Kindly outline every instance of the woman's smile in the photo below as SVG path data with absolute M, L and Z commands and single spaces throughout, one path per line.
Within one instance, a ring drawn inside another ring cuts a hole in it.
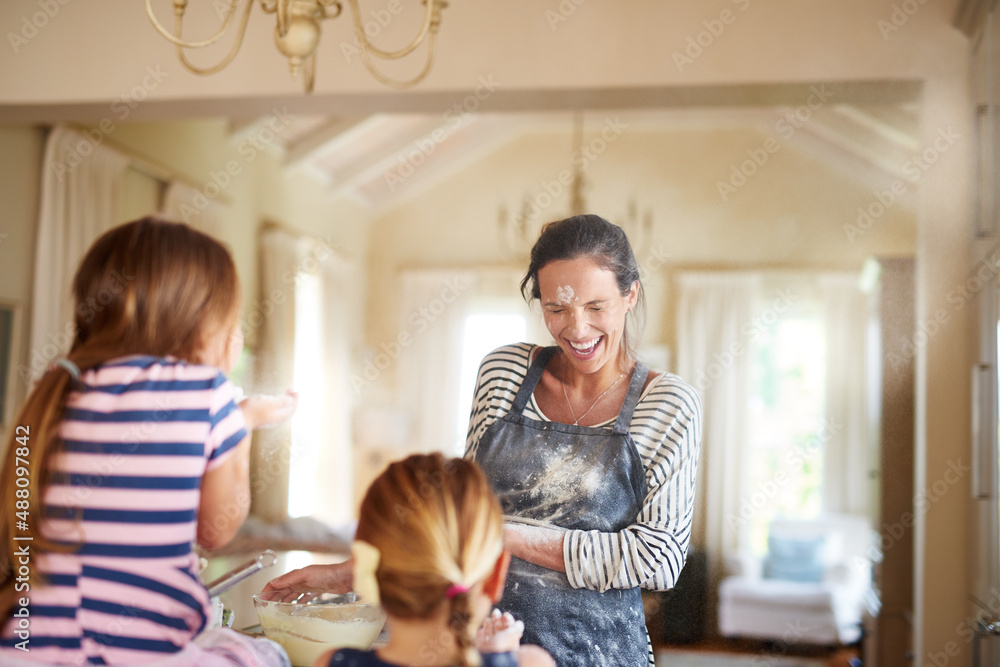
M 604 339 L 604 335 L 588 340 L 578 342 L 570 340 L 567 341 L 572 351 L 573 355 L 582 360 L 587 360 L 593 357 L 596 353 L 599 345 Z

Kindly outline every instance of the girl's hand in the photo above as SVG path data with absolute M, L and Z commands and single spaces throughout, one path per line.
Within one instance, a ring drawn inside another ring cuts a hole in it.
M 297 407 L 298 397 L 296 392 L 290 390 L 283 396 L 267 395 L 253 395 L 241 401 L 239 405 L 244 414 L 249 430 L 253 430 L 275 425 L 288 420 L 294 413 Z
M 494 609 L 489 617 L 484 620 L 476 635 L 475 641 L 477 649 L 482 653 L 503 653 L 518 650 L 525 626 L 522 621 L 517 620 L 508 612 L 501 613 L 499 609 Z

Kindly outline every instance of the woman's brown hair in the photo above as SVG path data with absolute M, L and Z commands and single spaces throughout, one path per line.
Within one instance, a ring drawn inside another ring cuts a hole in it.
M 474 645 L 472 597 L 465 589 L 485 580 L 492 572 L 502 552 L 503 532 L 502 512 L 483 472 L 474 462 L 457 458 L 448 459 L 437 453 L 414 455 L 390 465 L 369 487 L 361 506 L 356 538 L 379 548 L 381 558 L 376 574 L 382 604 L 388 614 L 401 618 L 427 618 L 439 612 L 445 604 L 460 666 L 479 665 L 479 656 Z M 434 651 L 450 649 L 447 642 L 436 642 L 427 649 Z
M 549 263 L 585 257 L 593 259 L 598 266 L 613 273 L 621 295 L 626 296 L 634 284 L 638 284 L 637 300 L 630 323 L 627 319 L 622 338 L 622 354 L 624 358 L 618 360 L 624 371 L 628 366 L 625 362 L 636 358 L 636 350 L 645 322 L 645 294 L 641 280 L 641 273 L 632 248 L 623 229 L 596 215 L 586 214 L 546 223 L 531 250 L 529 266 L 520 284 L 522 295 L 528 302 L 541 298 L 537 273 Z
M 234 333 L 238 323 L 241 293 L 234 262 L 225 247 L 214 239 L 183 224 L 145 218 L 110 229 L 93 244 L 81 262 L 73 281 L 75 337 L 66 358 L 84 372 L 117 357 L 138 354 L 177 358 L 196 363 L 214 336 L 221 331 Z M 65 366 L 53 365 L 36 383 L 19 412 L 8 441 L 0 481 L 0 581 L 0 619 L 7 615 L 15 597 L 16 547 L 29 544 L 32 552 L 69 550 L 42 534 L 43 502 L 51 459 L 60 451 L 59 428 L 68 393 L 75 381 Z M 15 513 L 27 511 L 26 529 L 15 530 Z M 27 498 L 17 498 L 18 489 L 27 489 Z M 32 540 L 14 541 L 14 535 Z

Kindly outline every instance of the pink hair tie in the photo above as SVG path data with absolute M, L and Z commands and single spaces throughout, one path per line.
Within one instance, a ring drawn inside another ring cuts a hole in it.
M 468 587 L 458 584 L 454 584 L 448 588 L 446 592 L 446 598 L 450 599 L 454 598 L 457 594 L 468 592 Z

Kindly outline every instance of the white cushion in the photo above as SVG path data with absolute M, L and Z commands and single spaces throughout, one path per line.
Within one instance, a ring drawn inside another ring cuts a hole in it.
M 835 593 L 829 584 L 818 582 L 806 582 L 766 579 L 754 579 L 742 577 L 731 577 L 724 580 L 720 586 L 719 596 L 720 602 L 740 602 L 781 608 L 796 612 L 805 609 L 830 609 L 834 604 Z
M 866 517 L 829 514 L 814 520 L 774 520 L 770 527 L 770 535 L 801 539 L 823 537 L 826 543 L 822 557 L 823 578 L 821 582 L 768 579 L 757 576 L 744 576 L 754 569 L 744 566 L 739 569 L 741 576 L 731 576 L 722 580 L 719 589 L 718 624 L 721 635 L 768 639 L 792 643 L 831 644 L 849 644 L 859 639 L 865 597 L 871 586 L 869 554 L 871 532 Z

